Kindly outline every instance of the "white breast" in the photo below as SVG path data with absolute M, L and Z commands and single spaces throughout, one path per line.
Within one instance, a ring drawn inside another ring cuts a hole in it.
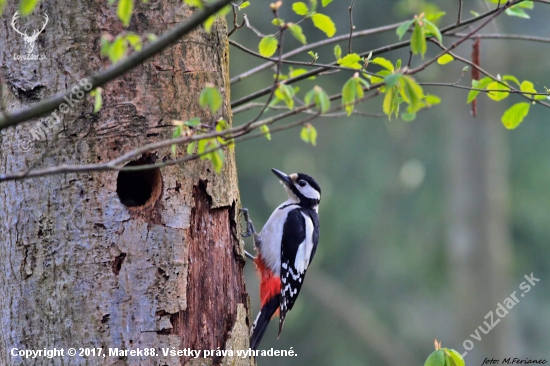
M 272 214 L 260 232 L 261 242 L 260 254 L 265 262 L 275 275 L 279 276 L 281 264 L 280 262 L 281 250 L 282 232 L 285 221 L 289 211 L 296 209 L 298 206 L 292 201 L 286 201 L 279 206 Z M 287 207 L 281 209 L 281 207 L 285 206 L 288 205 Z
M 312 240 L 314 227 L 311 218 L 305 213 L 301 212 L 301 213 L 305 220 L 305 231 L 306 237 L 304 241 L 300 245 L 297 251 L 294 266 L 301 274 L 305 272 L 310 262 L 311 254 L 313 247 L 313 242 Z

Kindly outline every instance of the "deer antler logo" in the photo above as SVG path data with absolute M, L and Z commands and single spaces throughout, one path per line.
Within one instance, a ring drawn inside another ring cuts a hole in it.
M 11 24 L 14 30 L 18 33 L 23 36 L 24 41 L 26 45 L 27 54 L 31 54 L 34 48 L 34 44 L 38 36 L 45 28 L 47 24 L 49 19 L 47 15 L 48 14 L 44 14 L 44 23 L 41 30 L 34 29 L 32 35 L 28 35 L 26 29 L 24 33 L 18 30 L 16 22 L 19 17 L 19 13 L 20 12 L 16 11 L 12 18 Z

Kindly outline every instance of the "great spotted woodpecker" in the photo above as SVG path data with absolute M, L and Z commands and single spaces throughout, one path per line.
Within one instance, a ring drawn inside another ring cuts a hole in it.
M 306 271 L 315 254 L 319 238 L 318 206 L 320 202 L 321 189 L 315 180 L 308 175 L 300 173 L 287 175 L 277 169 L 272 169 L 273 173 L 277 176 L 288 194 L 288 200 L 277 207 L 268 220 L 259 234 L 255 232 L 254 227 L 246 209 L 241 210 L 247 223 L 247 231 L 243 234 L 244 238 L 253 234 L 254 243 L 258 256 L 254 257 L 246 253 L 249 258 L 253 259 L 260 279 L 260 295 L 261 309 L 254 323 L 249 346 L 256 351 L 271 319 L 275 315 L 279 315 L 279 337 L 282 330 L 287 312 L 291 310 L 297 298 L 304 280 Z

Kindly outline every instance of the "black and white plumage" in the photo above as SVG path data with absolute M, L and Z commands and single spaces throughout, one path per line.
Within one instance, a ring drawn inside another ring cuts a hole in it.
M 278 312 L 280 316 L 279 323 L 279 336 L 283 327 L 287 312 L 291 310 L 298 296 L 304 281 L 305 274 L 315 254 L 319 239 L 319 230 L 318 207 L 320 200 L 321 189 L 311 176 L 301 173 L 287 175 L 280 171 L 272 169 L 283 185 L 288 195 L 288 200 L 277 207 L 268 220 L 259 234 L 255 233 L 253 225 L 245 210 L 245 218 L 248 223 L 248 232 L 246 236 L 254 235 L 254 241 L 258 256 L 254 259 L 260 278 L 260 289 L 261 309 L 254 323 L 251 339 L 251 348 L 257 348 L 272 316 Z

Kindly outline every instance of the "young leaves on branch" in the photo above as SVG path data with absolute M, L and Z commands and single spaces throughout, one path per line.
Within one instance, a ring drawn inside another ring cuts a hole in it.
M 364 94 L 364 89 L 367 89 L 371 86 L 368 82 L 360 77 L 358 71 L 354 76 L 349 79 L 344 85 L 342 89 L 342 103 L 346 111 L 348 116 L 349 116 L 353 113 L 355 105 L 358 101 L 363 98 Z
M 528 9 L 530 10 L 534 8 L 534 4 L 532 0 L 528 0 L 515 5 L 514 5 L 510 7 L 505 10 L 505 13 L 510 16 L 513 16 L 525 19 L 530 19 L 530 18 L 529 14 L 523 9 Z M 487 1 L 495 4 L 499 4 L 499 0 L 486 0 Z M 504 3 L 503 0 L 500 0 L 500 4 L 502 5 Z
M 417 15 L 411 20 L 405 22 L 395 30 L 400 40 L 402 38 L 412 25 L 413 29 L 411 37 L 411 49 L 414 55 L 420 54 L 423 58 L 427 50 L 426 37 L 435 37 L 440 42 L 442 42 L 442 36 L 437 26 L 426 17 L 424 13 Z
M 100 50 L 102 56 L 108 56 L 110 60 L 113 64 L 123 58 L 127 56 L 129 48 L 130 46 L 135 51 L 139 51 L 142 49 L 143 43 L 142 37 L 132 32 L 128 32 L 124 34 L 120 34 L 113 40 L 112 36 L 106 34 L 102 35 L 101 40 L 101 52 Z M 146 37 L 150 39 L 150 34 Z
M 511 89 L 509 82 L 516 84 L 520 91 L 530 94 L 522 94 L 526 97 L 534 101 L 548 99 L 547 95 L 534 95 L 530 93 L 537 93 L 533 83 L 527 80 L 520 82 L 514 75 L 503 75 L 501 79 L 496 81 L 489 77 L 485 77 L 479 80 L 472 80 L 472 88 L 478 90 L 472 90 L 468 93 L 467 104 L 475 100 L 481 91 L 485 90 L 489 98 L 498 102 L 508 97 L 510 93 Z M 504 126 L 508 129 L 514 129 L 522 122 L 529 112 L 530 107 L 530 103 L 525 102 L 515 104 L 505 111 L 501 119 Z
M 319 86 L 316 86 L 306 94 L 304 100 L 305 104 L 308 105 L 313 101 L 318 109 L 319 109 L 320 113 L 325 113 L 329 111 L 331 103 L 329 98 L 326 92 Z
M 317 131 L 314 126 L 308 123 L 306 123 L 302 129 L 300 135 L 301 139 L 306 143 L 310 143 L 314 146 L 316 146 L 317 132 Z
M 425 362 L 424 366 L 465 366 L 465 363 L 462 357 L 458 352 L 453 349 L 441 348 L 441 342 L 438 343 L 436 339 L 435 344 L 437 349 L 429 356 Z

